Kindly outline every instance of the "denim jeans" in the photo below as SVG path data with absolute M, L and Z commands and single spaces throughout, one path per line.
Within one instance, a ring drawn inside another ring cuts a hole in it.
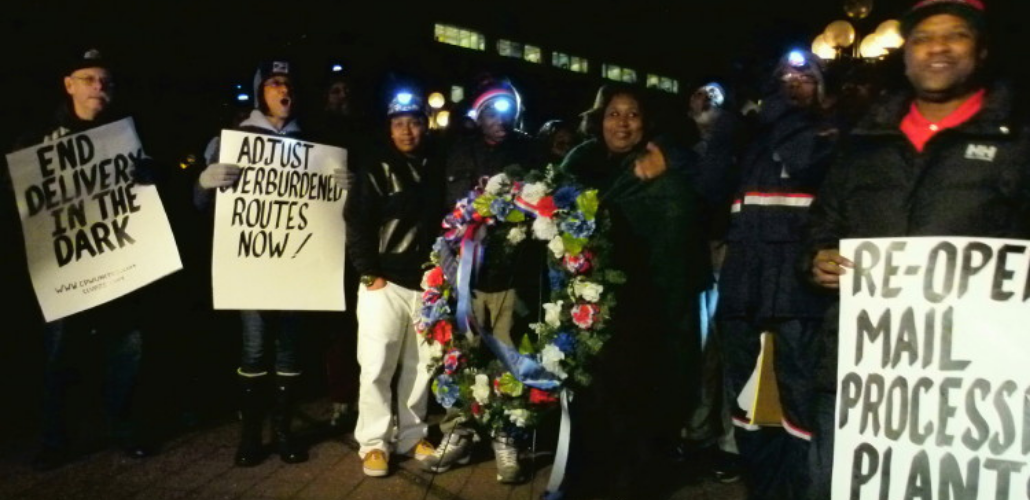
M 114 438 L 124 440 L 129 439 L 133 431 L 130 417 L 133 391 L 139 370 L 142 340 L 139 328 L 123 324 L 117 325 L 92 324 L 73 320 L 58 320 L 44 325 L 45 367 L 44 371 L 43 428 L 42 440 L 44 445 L 50 447 L 67 446 L 66 417 L 66 404 L 69 385 L 77 379 L 79 368 L 91 350 L 101 348 L 105 365 L 104 378 L 104 405 Z
M 291 311 L 261 311 L 245 310 L 240 312 L 242 323 L 242 355 L 240 371 L 245 374 L 256 374 L 265 373 L 274 369 L 278 374 L 298 374 L 300 369 L 297 351 L 300 321 L 299 313 Z

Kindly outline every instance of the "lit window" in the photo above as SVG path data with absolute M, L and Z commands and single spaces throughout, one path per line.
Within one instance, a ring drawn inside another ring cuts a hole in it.
M 652 74 L 647 74 L 647 88 L 652 88 L 671 93 L 678 93 L 678 81 L 674 79 Z
M 552 65 L 561 69 L 570 69 L 570 61 L 569 55 L 563 53 L 557 52 L 552 52 Z
M 570 71 L 581 73 L 588 73 L 588 63 L 586 59 L 581 57 L 571 56 L 567 54 L 555 51 L 557 52 L 552 52 L 551 62 L 553 66 Z
M 460 86 L 455 85 L 451 86 L 450 93 L 450 98 L 451 102 L 457 103 L 464 100 L 464 88 Z
M 497 44 L 497 48 L 498 54 L 505 57 L 522 58 L 523 56 L 523 44 L 508 40 L 500 39 Z
M 603 73 L 604 77 L 611 80 L 629 83 L 637 83 L 637 75 L 635 70 L 611 64 L 603 64 Z
M 589 73 L 589 68 L 587 59 L 579 57 L 571 57 L 571 64 L 570 69 L 575 72 L 584 73 Z
M 478 32 L 450 25 L 436 24 L 434 28 L 434 37 L 437 42 L 453 45 L 480 51 L 485 50 L 485 38 L 483 34 Z
M 540 47 L 535 46 L 526 44 L 524 50 L 523 59 L 529 62 L 536 63 L 542 63 L 542 52 Z

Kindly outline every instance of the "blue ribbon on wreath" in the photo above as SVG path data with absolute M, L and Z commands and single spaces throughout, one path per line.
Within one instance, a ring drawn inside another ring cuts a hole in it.
M 522 354 L 513 347 L 497 339 L 490 330 L 479 325 L 472 310 L 472 295 L 471 284 L 482 263 L 485 250 L 482 244 L 485 234 L 485 226 L 468 227 L 462 240 L 458 267 L 456 288 L 458 303 L 456 318 L 458 331 L 465 335 L 478 334 L 494 354 L 502 363 L 507 371 L 513 374 L 520 383 L 541 390 L 554 390 L 562 384 L 554 374 L 548 371 L 532 356 Z

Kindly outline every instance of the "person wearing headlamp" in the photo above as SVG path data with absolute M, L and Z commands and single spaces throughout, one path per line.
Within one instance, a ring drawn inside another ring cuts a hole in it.
M 357 424 L 354 432 L 366 476 L 379 477 L 388 475 L 391 450 L 422 461 L 433 454 L 435 448 L 426 440 L 431 351 L 416 333 L 411 318 L 418 315 L 421 299 L 422 266 L 431 250 L 443 215 L 442 167 L 429 144 L 428 117 L 422 97 L 414 92 L 405 90 L 396 93 L 388 105 L 389 144 L 370 156 L 357 175 L 356 187 L 346 203 L 344 216 L 347 223 L 347 253 L 361 277 L 356 310 L 358 322 L 357 358 L 360 368 Z M 397 417 L 396 442 L 391 442 L 393 416 Z M 396 392 L 391 388 L 396 377 Z
M 472 134 L 461 139 L 449 151 L 445 167 L 446 183 L 446 197 L 444 205 L 449 209 L 485 178 L 504 172 L 511 176 L 542 168 L 545 164 L 541 151 L 531 137 L 517 128 L 522 108 L 521 97 L 509 81 L 487 77 L 480 83 L 467 115 L 478 125 Z M 509 345 L 513 345 L 512 336 L 516 305 L 520 295 L 537 295 L 531 291 L 536 284 L 535 270 L 543 261 L 536 261 L 536 253 L 527 251 L 524 244 L 511 256 L 496 252 L 488 252 L 473 284 L 473 313 L 495 337 Z M 445 437 L 434 456 L 424 462 L 426 470 L 443 473 L 456 463 L 466 463 L 472 449 L 472 430 L 458 424 L 456 414 L 452 412 L 440 423 Z M 517 458 L 517 446 L 514 439 L 505 435 L 495 435 L 492 440 L 498 467 L 497 480 L 503 483 L 518 483 L 523 477 Z
M 726 240 L 726 253 L 719 279 L 718 327 L 723 343 L 727 391 L 731 398 L 736 441 L 743 461 L 751 499 L 801 498 L 810 476 L 805 465 L 814 427 L 815 340 L 830 298 L 802 282 L 794 267 L 803 250 L 803 229 L 808 220 L 808 210 L 824 177 L 835 150 L 838 132 L 824 109 L 825 95 L 822 63 L 814 54 L 796 49 L 782 56 L 773 74 L 772 93 L 765 98 L 758 119 L 758 130 L 739 160 L 739 178 L 735 181 Z M 782 409 L 782 428 L 755 426 L 747 415 L 750 404 L 739 404 L 739 397 L 755 368 L 761 346 L 761 334 L 770 332 L 775 343 L 775 369 Z

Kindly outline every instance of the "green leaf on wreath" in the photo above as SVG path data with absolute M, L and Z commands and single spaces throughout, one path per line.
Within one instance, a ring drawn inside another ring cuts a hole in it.
M 501 393 L 513 397 L 518 397 L 522 395 L 524 388 L 523 384 L 516 379 L 516 377 L 509 372 L 505 372 L 500 378 L 498 383 L 498 387 Z
M 592 335 L 585 335 L 581 334 L 578 339 L 582 346 L 586 348 L 591 354 L 595 354 L 599 352 L 603 346 L 603 341 L 596 336 Z
M 532 342 L 530 339 L 530 335 L 527 334 L 522 336 L 519 347 L 519 353 L 525 355 L 534 354 L 535 350 Z
M 561 235 L 564 247 L 567 253 L 573 256 L 579 255 L 589 240 L 581 238 L 576 238 L 566 232 Z
M 608 269 L 605 273 L 605 279 L 609 282 L 615 284 L 624 284 L 626 281 L 626 277 L 624 273 L 620 271 L 616 270 Z
M 493 214 L 490 208 L 492 202 L 496 197 L 492 195 L 483 195 L 473 201 L 473 206 L 478 214 L 484 217 L 492 216 Z
M 589 190 L 580 194 L 577 198 L 576 203 L 580 211 L 582 211 L 587 220 L 594 219 L 598 208 L 599 202 L 597 198 L 597 190 Z
M 526 216 L 522 211 L 513 209 L 508 214 L 505 220 L 512 223 L 518 223 L 522 222 L 526 220 Z

